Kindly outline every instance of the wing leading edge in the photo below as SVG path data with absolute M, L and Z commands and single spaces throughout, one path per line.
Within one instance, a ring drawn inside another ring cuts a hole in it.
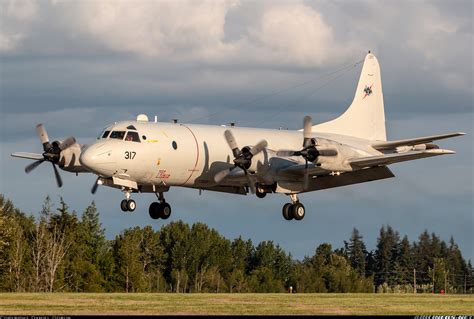
M 401 146 L 411 146 L 428 143 L 432 142 L 436 140 L 444 139 L 459 136 L 466 135 L 462 132 L 457 132 L 453 133 L 438 135 L 429 136 L 416 138 L 391 141 L 386 141 L 376 142 L 370 145 L 374 148 L 378 150 L 383 150 L 392 149 Z
M 374 156 L 355 158 L 347 160 L 348 164 L 354 167 L 360 168 L 387 165 L 400 162 L 418 159 L 441 155 L 451 154 L 455 154 L 455 152 L 450 150 L 438 149 L 428 149 L 430 150 L 416 151 L 411 151 L 403 153 L 399 153 L 387 154 L 378 156 Z

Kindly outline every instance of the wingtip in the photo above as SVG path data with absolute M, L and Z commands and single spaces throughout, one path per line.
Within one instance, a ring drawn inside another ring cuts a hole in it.
M 432 149 L 424 151 L 425 153 L 429 153 L 442 155 L 449 154 L 456 154 L 456 152 L 452 150 L 442 149 Z

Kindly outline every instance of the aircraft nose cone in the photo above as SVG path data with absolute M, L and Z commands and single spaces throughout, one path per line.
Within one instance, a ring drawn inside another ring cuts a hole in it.
M 108 168 L 115 163 L 114 159 L 112 155 L 112 150 L 108 149 L 105 144 L 94 144 L 83 150 L 79 159 L 80 163 L 86 168 L 93 172 L 102 174 L 107 175 L 109 170 Z
M 94 162 L 94 158 L 96 157 L 93 151 L 89 149 L 93 146 L 90 147 L 86 149 L 87 150 L 82 151 L 79 159 L 80 164 L 88 169 L 92 170 Z

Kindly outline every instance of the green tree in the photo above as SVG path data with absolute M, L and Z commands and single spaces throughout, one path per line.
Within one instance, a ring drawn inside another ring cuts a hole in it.
M 118 267 L 119 275 L 118 279 L 125 292 L 136 292 L 145 291 L 144 287 L 146 284 L 145 275 L 141 261 L 141 254 L 140 247 L 142 244 L 142 232 L 139 226 L 126 230 L 116 237 L 114 248 L 117 267 Z
M 352 267 L 357 271 L 359 275 L 366 276 L 366 268 L 365 264 L 367 255 L 366 247 L 362 236 L 356 228 L 353 229 L 349 242 L 344 241 L 345 247 L 345 252 L 349 260 Z
M 181 221 L 175 221 L 177 222 L 172 222 L 161 228 L 160 233 L 160 241 L 165 253 L 166 258 L 164 272 L 164 276 L 167 282 L 171 284 L 172 288 L 172 291 L 179 292 L 186 291 L 188 276 L 186 270 L 186 268 L 189 258 L 188 252 L 191 241 L 189 240 L 190 236 L 190 229 L 188 225 Z
M 231 251 L 231 265 L 233 266 L 228 276 L 228 282 L 229 292 L 243 292 L 247 290 L 247 276 L 250 271 L 250 261 L 254 248 L 251 240 L 244 241 L 241 237 L 233 240 L 230 247 Z
M 387 226 L 386 231 L 384 226 L 382 226 L 379 235 L 375 252 L 375 267 L 376 271 L 375 276 L 375 281 L 376 287 L 386 282 L 388 285 L 392 285 L 395 281 L 395 278 L 393 270 L 393 266 L 396 262 L 399 256 L 399 241 L 400 241 L 398 232 L 394 231 L 391 226 Z

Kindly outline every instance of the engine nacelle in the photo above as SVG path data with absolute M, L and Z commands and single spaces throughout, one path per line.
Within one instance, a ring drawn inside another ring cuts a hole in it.
M 73 172 L 89 172 L 80 164 L 79 160 L 82 150 L 84 146 L 76 143 L 66 149 L 60 152 L 60 156 L 58 164 L 60 168 L 66 171 Z M 58 143 L 56 141 L 52 143 L 54 148 L 54 143 Z M 61 143 L 59 142 L 58 146 Z

